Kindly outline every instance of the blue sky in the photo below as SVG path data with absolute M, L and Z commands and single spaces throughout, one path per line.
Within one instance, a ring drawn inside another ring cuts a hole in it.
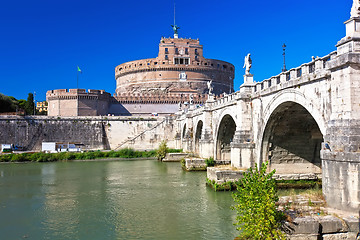
M 16 0 L 8 1 L 2 0 L 0 6 L 0 92 L 21 99 L 26 99 L 29 92 L 36 92 L 37 100 L 45 100 L 46 90 L 76 87 L 76 70 L 78 64 L 83 72 L 79 78 L 79 88 L 92 89 L 104 89 L 113 94 L 115 90 L 114 67 L 122 63 L 133 60 L 156 57 L 158 53 L 158 46 L 161 36 L 169 37 L 173 34 L 170 26 L 173 22 L 173 0 L 146 1 L 142 0 L 123 1 L 105 0 L 100 1 L 68 0 L 57 1 L 43 0 Z M 236 69 L 234 86 L 237 91 L 243 80 L 243 58 L 249 51 L 252 55 L 253 65 L 251 72 L 254 76 L 255 81 L 261 81 L 281 72 L 282 64 L 282 44 L 287 43 L 287 68 L 289 69 L 310 61 L 312 56 L 323 56 L 335 50 L 335 44 L 346 34 L 343 22 L 349 19 L 352 0 L 303 0 L 299 1 L 283 0 L 266 1 L 262 0 L 225 0 L 221 1 L 210 0 L 204 1 L 176 0 L 176 23 L 180 26 L 179 37 L 199 38 L 204 47 L 204 57 L 223 60 L 234 64 Z

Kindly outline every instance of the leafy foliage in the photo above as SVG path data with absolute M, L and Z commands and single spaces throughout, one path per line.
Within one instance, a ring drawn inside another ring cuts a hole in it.
M 213 157 L 209 157 L 211 158 L 205 159 L 205 162 L 208 168 L 209 167 L 215 166 L 215 162 Z
M 21 162 L 25 161 L 38 162 L 46 162 L 68 160 L 80 160 L 91 159 L 114 158 L 146 158 L 153 157 L 157 154 L 155 150 L 147 151 L 136 151 L 132 149 L 126 148 L 127 149 L 122 149 L 118 151 L 114 151 L 104 152 L 100 151 L 76 152 L 71 152 L 49 153 L 40 152 L 34 153 L 10 154 L 0 154 L 0 162 Z
M 167 154 L 168 150 L 167 144 L 165 140 L 163 140 L 160 144 L 158 150 L 157 148 L 156 156 L 159 161 L 160 161 L 165 158 L 166 154 Z
M 16 111 L 17 105 L 18 104 L 16 99 L 12 97 L 4 95 L 0 93 L 0 112 L 12 112 Z
M 214 191 L 229 191 L 236 190 L 237 186 L 235 182 L 229 181 L 219 184 L 214 180 L 211 180 L 207 178 L 207 185 L 211 187 Z
M 31 115 L 34 113 L 34 97 L 32 93 L 29 93 L 28 96 L 27 100 L 25 104 L 25 108 L 26 114 Z
M 283 214 L 277 210 L 276 205 L 278 199 L 275 180 L 271 178 L 275 172 L 275 170 L 268 174 L 266 172 L 268 163 L 263 163 L 259 170 L 256 165 L 255 168 L 250 168 L 244 175 L 244 177 L 237 182 L 237 192 L 233 193 L 233 198 L 236 204 L 233 208 L 237 211 L 236 224 L 237 230 L 241 231 L 240 239 L 269 240 L 278 239 L 285 239 L 284 233 L 280 230 Z
M 167 152 L 170 153 L 182 153 L 183 151 L 183 149 L 168 149 Z

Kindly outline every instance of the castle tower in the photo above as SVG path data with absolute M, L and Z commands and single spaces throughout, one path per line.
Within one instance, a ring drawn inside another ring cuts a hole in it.
M 116 90 L 115 98 L 122 104 L 159 104 L 159 110 L 162 104 L 168 103 L 177 105 L 171 111 L 176 112 L 178 108 L 177 104 L 188 102 L 191 94 L 196 105 L 202 103 L 207 100 L 208 88 L 208 82 L 212 81 L 213 94 L 218 95 L 233 92 L 233 84 L 235 68 L 232 64 L 220 60 L 208 59 L 203 56 L 203 48 L 198 39 L 194 39 L 178 38 L 177 31 L 178 27 L 175 24 L 174 38 L 161 38 L 159 46 L 159 52 L 157 57 L 129 62 L 119 65 L 115 68 Z

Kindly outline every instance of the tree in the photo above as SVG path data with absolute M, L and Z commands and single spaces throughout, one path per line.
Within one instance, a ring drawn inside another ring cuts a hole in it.
M 25 106 L 25 110 L 26 114 L 31 115 L 34 113 L 34 105 L 35 105 L 34 101 L 34 97 L 32 93 L 29 93 L 28 96 Z
M 15 112 L 17 108 L 17 100 L 13 97 L 7 96 L 0 93 L 0 112 Z
M 269 240 L 278 239 L 285 239 L 284 233 L 280 230 L 283 214 L 277 210 L 276 203 L 278 200 L 276 185 L 275 181 L 272 177 L 276 170 L 274 170 L 268 174 L 266 172 L 268 163 L 263 163 L 259 170 L 256 165 L 255 168 L 250 168 L 244 175 L 244 177 L 237 182 L 237 192 L 233 193 L 233 198 L 236 204 L 233 208 L 237 211 L 236 224 L 237 230 L 241 231 L 240 239 Z
M 159 147 L 156 152 L 156 156 L 159 161 L 162 161 L 165 157 L 168 151 L 168 149 L 167 144 L 165 140 L 164 140 L 160 143 Z

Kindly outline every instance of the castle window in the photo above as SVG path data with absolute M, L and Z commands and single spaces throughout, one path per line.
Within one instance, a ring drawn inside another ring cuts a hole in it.
M 217 68 L 221 67 L 220 66 L 220 64 L 217 64 Z
M 198 61 L 198 56 L 195 56 L 195 60 Z
M 168 54 L 168 48 L 165 48 L 165 54 Z
M 188 65 L 189 63 L 189 59 L 187 58 L 174 58 L 174 62 L 175 64 Z
M 185 54 L 188 55 L 188 48 L 185 48 Z
M 165 62 L 162 63 L 165 64 Z
M 226 69 L 227 67 L 227 65 L 223 65 L 223 69 Z
M 147 65 L 150 65 L 150 63 L 147 63 Z
M 142 63 L 138 64 L 141 66 L 142 66 Z
M 157 65 L 157 62 L 154 62 L 154 65 Z
M 195 55 L 198 55 L 198 49 L 195 49 Z
M 205 63 L 204 63 L 205 66 L 209 64 Z
M 168 55 L 165 55 L 165 60 L 168 60 Z
M 175 48 L 175 54 L 178 54 L 178 48 Z

